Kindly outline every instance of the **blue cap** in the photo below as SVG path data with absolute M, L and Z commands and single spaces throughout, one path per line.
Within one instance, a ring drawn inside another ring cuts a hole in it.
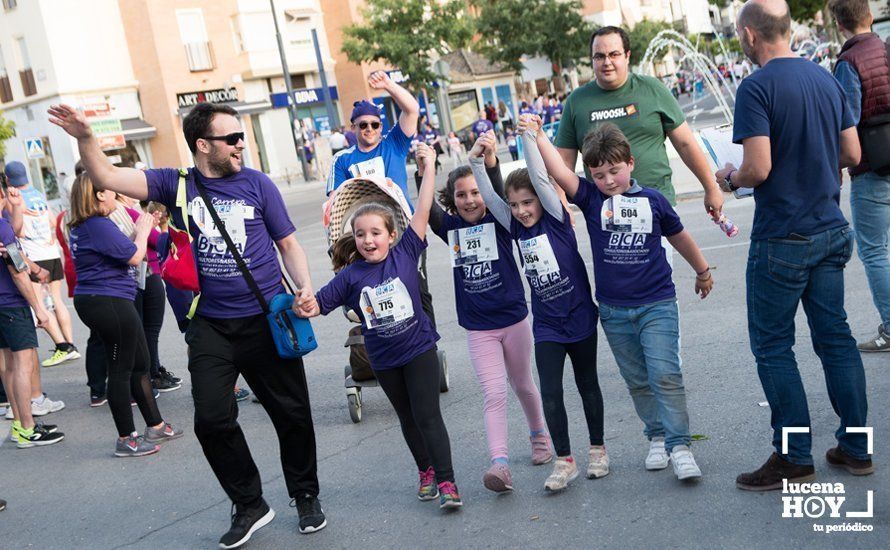
M 351 115 L 350 121 L 354 122 L 356 118 L 367 115 L 371 115 L 380 118 L 380 108 L 373 103 L 366 100 L 354 102 L 354 108 Z
M 14 187 L 21 187 L 29 184 L 28 176 L 26 167 L 20 161 L 13 161 L 5 164 L 5 174 L 8 180 L 8 183 Z

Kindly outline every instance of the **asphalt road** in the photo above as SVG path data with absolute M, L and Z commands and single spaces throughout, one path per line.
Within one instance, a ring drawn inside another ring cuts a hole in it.
M 542 486 L 551 466 L 533 467 L 522 412 L 512 395 L 509 404 L 511 460 L 516 492 L 499 496 L 485 490 L 480 481 L 488 462 L 482 418 L 482 396 L 468 361 L 464 330 L 457 326 L 445 244 L 432 237 L 428 262 L 443 348 L 448 354 L 453 389 L 442 397 L 443 414 L 450 433 L 457 480 L 465 505 L 458 513 L 442 514 L 434 503 L 420 503 L 415 496 L 417 476 L 392 410 L 379 388 L 364 390 L 364 422 L 350 422 L 342 380 L 347 322 L 337 313 L 313 322 L 321 347 L 305 359 L 317 436 L 321 496 L 329 527 L 313 535 L 301 535 L 282 480 L 274 431 L 261 406 L 248 401 L 240 407 L 240 421 L 263 476 L 265 496 L 279 516 L 255 536 L 247 548 L 417 548 L 530 548 L 649 547 L 724 548 L 821 547 L 873 548 L 887 544 L 889 472 L 882 459 L 890 454 L 888 356 L 865 356 L 877 472 L 861 479 L 827 468 L 824 458 L 838 423 L 827 398 L 822 372 L 812 348 L 802 310 L 798 314 L 796 351 L 810 403 L 818 481 L 844 483 L 846 502 L 842 511 L 864 511 L 867 491 L 874 490 L 873 518 L 783 518 L 780 493 L 753 494 L 735 489 L 735 475 L 758 467 L 770 454 L 769 409 L 758 405 L 764 399 L 747 341 L 744 272 L 753 201 L 727 201 L 726 212 L 741 228 L 741 234 L 730 240 L 708 220 L 698 199 L 682 202 L 677 210 L 715 268 L 715 290 L 705 302 L 693 295 L 693 271 L 678 258 L 675 275 L 681 308 L 683 366 L 693 433 L 702 436 L 693 449 L 705 476 L 699 483 L 680 484 L 671 471 L 647 472 L 643 466 L 647 443 L 613 358 L 600 331 L 599 374 L 605 400 L 606 443 L 611 457 L 611 475 L 599 480 L 578 479 L 563 494 L 546 495 Z M 169 313 L 161 344 L 162 363 L 185 378 L 183 390 L 161 395 L 160 406 L 165 418 L 182 425 L 188 434 L 151 457 L 135 460 L 113 459 L 114 428 L 108 409 L 90 409 L 82 360 L 43 371 L 44 387 L 54 399 L 64 399 L 68 408 L 45 419 L 66 431 L 66 440 L 54 447 L 20 450 L 5 441 L 0 447 L 0 494 L 10 505 L 0 516 L 0 548 L 99 549 L 213 548 L 229 522 L 230 505 L 206 463 L 194 434 L 184 343 Z M 320 219 L 321 185 L 309 184 L 284 190 L 300 240 L 309 253 L 316 289 L 331 278 Z M 858 338 L 871 336 L 878 321 L 858 258 L 848 265 L 845 291 L 852 330 Z M 574 449 L 582 467 L 586 465 L 583 414 L 568 368 L 566 398 Z M 846 523 L 870 524 L 874 532 L 816 533 L 813 525 Z M 581 253 L 589 263 L 590 249 L 582 218 L 577 215 Z M 87 330 L 77 320 L 76 343 L 84 351 Z M 50 346 L 41 335 L 42 349 Z

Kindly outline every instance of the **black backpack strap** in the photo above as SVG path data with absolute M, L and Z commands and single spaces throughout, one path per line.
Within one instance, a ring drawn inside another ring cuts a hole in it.
M 201 182 L 196 169 L 194 180 L 197 190 L 210 214 L 213 221 L 223 238 L 229 252 L 233 257 L 246 282 L 265 314 L 269 312 L 269 306 L 247 266 L 232 240 L 208 196 L 205 188 Z

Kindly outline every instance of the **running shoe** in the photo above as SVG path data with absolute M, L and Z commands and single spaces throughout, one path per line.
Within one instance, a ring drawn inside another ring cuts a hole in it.
M 435 478 L 435 473 L 432 467 L 430 467 L 425 471 L 419 472 L 419 488 L 417 493 L 419 500 L 424 501 L 433 500 L 439 496 L 439 494 Z
M 551 449 L 551 442 L 550 438 L 547 434 L 541 433 L 530 437 L 532 449 L 532 463 L 535 465 L 540 465 L 548 463 L 552 460 L 553 456 Z
M 702 473 L 694 458 L 689 448 L 685 445 L 677 445 L 671 451 L 671 460 L 674 472 L 679 480 L 697 479 L 702 477 Z
M 483 477 L 483 485 L 490 490 L 497 493 L 512 491 L 513 489 L 511 472 L 508 466 L 501 462 L 494 462 Z
M 137 432 L 133 432 L 130 436 L 124 439 L 117 438 L 114 456 L 119 457 L 141 457 L 157 453 L 161 448 L 156 444 L 147 442 L 143 436 L 137 434 Z
M 232 549 L 240 547 L 244 544 L 251 538 L 252 534 L 272 521 L 275 516 L 275 512 L 269 507 L 267 503 L 263 500 L 259 506 L 248 509 L 234 504 L 232 505 L 231 526 L 228 532 L 223 535 L 219 541 L 219 547 L 223 549 Z
M 300 532 L 303 534 L 309 534 L 320 530 L 326 527 L 326 518 L 317 497 L 307 494 L 294 498 L 291 502 L 291 507 L 296 507 L 300 518 L 299 525 Z
M 181 384 L 182 381 L 181 378 L 175 376 L 175 372 L 169 371 L 162 366 L 158 368 L 160 377 L 164 378 L 170 382 L 174 384 Z
M 102 406 L 107 403 L 107 398 L 105 395 L 97 396 L 92 396 L 91 394 L 90 401 L 90 407 L 97 408 Z
M 4 511 L 6 509 L 7 503 L 5 500 L 0 499 L 0 511 Z
M 58 433 L 58 425 L 47 424 L 36 422 L 35 426 L 50 434 Z M 14 442 L 18 442 L 18 435 L 19 429 L 14 423 L 11 428 L 10 435 L 10 441 Z
M 591 445 L 589 448 L 589 461 L 587 471 L 587 479 L 594 479 L 601 478 L 609 474 L 609 458 L 605 446 L 597 446 Z
M 31 400 L 32 408 L 32 416 L 42 416 L 46 414 L 57 412 L 65 408 L 65 403 L 62 401 L 55 401 L 51 399 L 44 393 L 40 398 L 34 399 Z
M 181 429 L 175 429 L 170 423 L 164 422 L 160 428 L 154 428 L 147 425 L 143 439 L 150 444 L 158 444 L 181 437 L 185 432 Z
M 858 350 L 862 352 L 890 352 L 890 333 L 885 328 L 882 323 L 878 328 L 876 337 L 864 342 L 857 344 Z
M 18 441 L 18 429 L 15 423 L 13 423 L 10 430 L 9 440 L 12 442 L 17 443 Z
M 650 443 L 650 447 L 645 462 L 645 468 L 651 471 L 665 469 L 669 464 L 670 458 L 665 449 L 665 441 L 664 437 L 653 437 Z
M 80 355 L 75 349 L 74 351 L 64 350 L 60 348 L 55 348 L 53 355 L 49 358 L 44 360 L 41 364 L 44 367 L 51 367 L 59 365 L 69 360 L 73 360 L 70 356 L 75 353 L 79 359 Z
M 151 379 L 151 384 L 156 393 L 165 392 L 171 392 L 177 390 L 181 388 L 181 383 L 175 383 L 164 377 L 160 376 Z
M 557 457 L 554 463 L 554 467 L 552 472 L 545 482 L 545 490 L 553 492 L 564 490 L 570 482 L 577 478 L 579 474 L 576 463 L 571 456 L 566 457 Z
M 6 414 L 8 409 L 8 406 L 0 406 L 0 416 L 4 416 L 4 418 Z
M 462 501 L 458 493 L 457 486 L 452 482 L 446 481 L 438 484 L 438 489 L 440 504 L 440 509 L 445 509 L 460 508 L 462 505 Z
M 235 387 L 234 394 L 235 399 L 237 402 L 241 402 L 247 399 L 251 395 L 250 391 L 244 388 Z
M 64 438 L 64 434 L 60 432 L 50 433 L 46 431 L 43 427 L 36 425 L 29 435 L 23 430 L 18 430 L 18 440 L 17 447 L 21 449 L 30 448 L 37 446 L 46 446 L 61 442 Z
M 8 407 L 4 416 L 5 420 L 14 420 L 14 418 L 13 411 L 11 407 Z

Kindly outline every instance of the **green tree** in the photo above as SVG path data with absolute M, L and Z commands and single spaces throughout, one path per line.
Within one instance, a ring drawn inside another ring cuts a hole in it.
M 431 67 L 434 56 L 443 55 L 468 44 L 473 35 L 472 19 L 466 14 L 465 3 L 460 0 L 449 0 L 443 3 L 433 0 L 368 0 L 366 5 L 361 11 L 365 22 L 344 28 L 343 51 L 351 62 L 357 63 L 383 60 L 410 76 L 409 85 L 416 93 L 424 89 L 429 90 L 437 78 Z
M 586 61 L 590 55 L 587 50 L 591 27 L 580 14 L 581 0 L 469 0 L 477 10 L 476 28 L 479 39 L 474 47 L 493 63 L 503 65 L 517 72 L 524 68 L 522 57 L 544 56 L 552 61 L 556 72 L 570 62 Z
M 13 122 L 5 119 L 0 112 L 0 159 L 4 159 L 6 152 L 6 141 L 15 135 L 14 124 Z
M 820 10 L 825 6 L 826 2 L 825 0 L 787 0 L 790 10 L 791 18 L 796 21 L 801 22 L 811 21 Z
M 643 58 L 644 54 L 650 43 L 659 32 L 674 28 L 671 24 L 664 22 L 644 19 L 628 31 L 630 42 L 631 55 L 632 63 L 639 63 Z

